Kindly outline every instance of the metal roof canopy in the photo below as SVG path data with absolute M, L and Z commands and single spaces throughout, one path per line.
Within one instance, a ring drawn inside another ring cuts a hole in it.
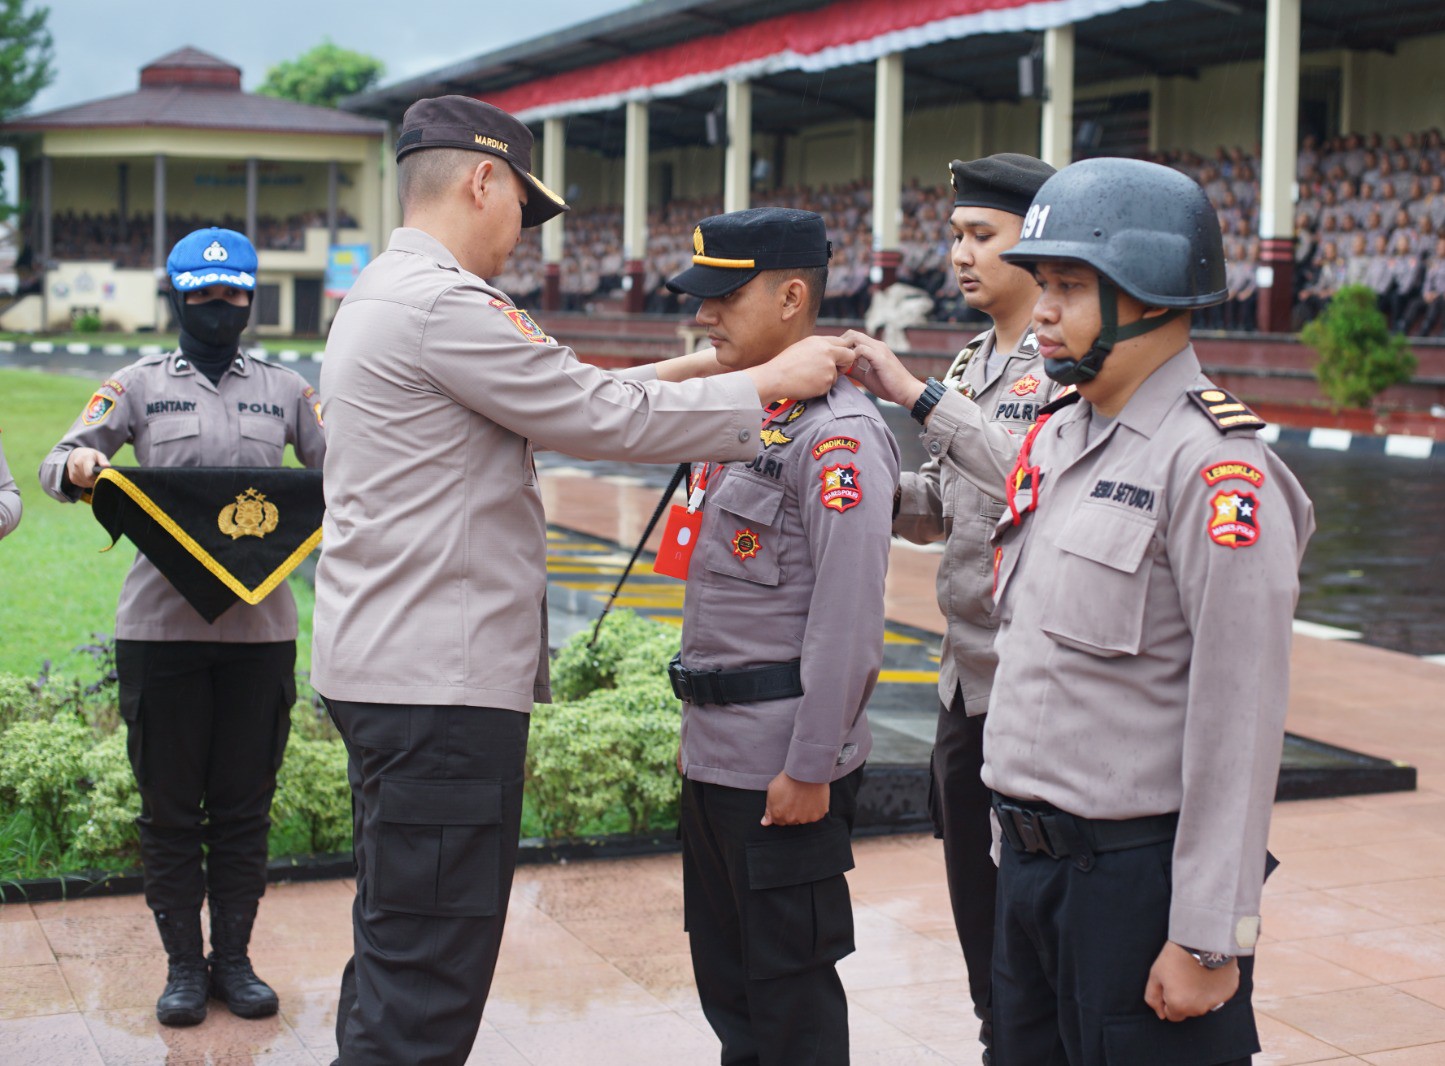
M 399 122 L 406 107 L 418 98 L 448 93 L 485 96 L 518 84 L 731 29 L 759 19 L 820 8 L 832 0 L 655 0 L 342 101 L 343 108 Z M 1266 0 L 1161 0 L 1076 23 L 1076 85 L 1083 86 L 1141 76 L 1196 76 L 1202 68 L 1263 59 Z M 910 51 L 905 55 L 907 107 L 912 110 L 983 101 L 1017 102 L 1018 60 L 1039 45 L 1042 34 L 1000 33 L 941 43 Z M 873 118 L 875 88 L 873 62 L 816 73 L 793 71 L 753 79 L 753 128 L 756 133 L 793 134 L 805 128 L 839 120 Z M 1302 15 L 1301 46 L 1304 53 L 1346 48 L 1392 53 L 1400 40 L 1445 31 L 1445 6 L 1434 0 L 1308 0 Z M 724 86 L 719 84 L 678 96 L 650 100 L 650 146 L 655 149 L 706 145 L 705 114 L 723 106 Z M 567 117 L 568 146 L 591 148 L 611 157 L 623 155 L 623 111 L 619 109 Z

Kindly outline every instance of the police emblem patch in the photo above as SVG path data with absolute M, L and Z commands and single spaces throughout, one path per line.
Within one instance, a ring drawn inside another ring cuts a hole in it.
M 214 240 L 202 253 L 202 258 L 209 262 L 225 262 L 228 258 L 228 253 L 218 240 Z
M 758 535 L 750 529 L 737 530 L 731 542 L 734 555 L 745 561 L 758 555 L 761 546 Z
M 116 400 L 97 391 L 86 405 L 81 419 L 83 426 L 92 427 L 103 423 L 115 407 Z
M 1201 470 L 1201 475 L 1206 482 L 1211 487 L 1225 480 L 1234 479 L 1244 480 L 1257 488 L 1262 486 L 1266 476 L 1259 470 L 1249 463 L 1225 461 L 1208 466 Z
M 769 427 L 761 430 L 760 435 L 764 448 L 791 443 L 793 439 L 780 431 L 780 430 Z
M 820 476 L 822 484 L 820 498 L 824 507 L 836 510 L 841 513 L 861 503 L 861 486 L 859 482 L 859 473 L 852 463 L 825 467 Z
M 322 414 L 321 403 L 318 401 L 313 404 L 312 408 L 318 427 L 325 428 L 325 424 Z
M 1029 374 L 1015 382 L 1008 391 L 1017 396 L 1035 395 L 1041 382 L 1035 375 Z
M 834 437 L 822 441 L 812 449 L 812 455 L 814 459 L 820 459 L 823 455 L 835 450 L 844 449 L 855 454 L 859 448 L 859 441 L 846 437 Z
M 235 540 L 243 536 L 254 536 L 260 538 L 276 530 L 279 520 L 279 511 L 275 504 L 268 501 L 265 495 L 254 488 L 250 488 L 237 496 L 234 502 L 223 508 L 217 519 L 220 531 Z
M 533 343 L 542 344 L 548 343 L 550 339 L 545 333 L 530 317 L 526 311 L 512 307 L 503 308 L 504 313 L 511 320 L 518 330 L 527 340 Z
M 1258 523 L 1258 501 L 1254 493 L 1230 493 L 1220 490 L 1210 501 L 1211 511 L 1208 526 L 1208 535 L 1214 543 L 1233 549 L 1248 547 L 1256 543 L 1260 534 Z

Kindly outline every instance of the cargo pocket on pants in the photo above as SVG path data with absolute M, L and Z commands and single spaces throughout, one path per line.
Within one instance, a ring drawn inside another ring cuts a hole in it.
M 380 781 L 380 807 L 374 867 L 369 874 L 377 907 L 383 910 L 422 916 L 459 917 L 487 917 L 498 912 L 502 785 L 500 781 L 387 779 Z
M 1252 1006 L 1248 999 L 1235 998 L 1218 1010 L 1180 1022 L 1162 1021 L 1152 1014 L 1106 1017 L 1104 1021 L 1105 1062 L 1110 1066 L 1211 1066 L 1245 1060 L 1260 1050 Z
M 747 978 L 763 980 L 787 976 L 842 959 L 855 949 L 851 901 L 844 873 L 854 866 L 848 829 L 842 822 L 831 817 L 814 832 L 802 836 L 791 834 L 773 840 L 751 841 L 745 846 L 749 889 L 743 902 L 744 946 Z

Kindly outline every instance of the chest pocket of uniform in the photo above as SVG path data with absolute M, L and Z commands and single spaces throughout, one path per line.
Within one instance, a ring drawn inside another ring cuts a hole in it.
M 152 446 L 160 444 L 165 444 L 198 436 L 200 432 L 199 417 L 194 415 L 173 415 L 156 420 L 147 426 L 146 435 L 148 444 Z
M 782 531 L 781 511 L 785 490 L 781 484 L 753 480 L 730 472 L 718 488 L 708 493 L 705 506 L 714 509 L 715 520 L 709 540 L 703 547 L 705 568 L 712 572 L 768 586 L 779 584 Z
M 239 458 L 241 465 L 277 465 L 285 448 L 286 438 L 286 427 L 283 421 L 269 416 L 243 415 L 239 416 L 239 429 L 242 439 L 242 453 Z
M 1083 504 L 1053 544 L 1062 554 L 1054 587 L 1043 615 L 1042 629 L 1057 643 L 1105 658 L 1136 654 L 1140 649 L 1149 578 L 1154 564 L 1149 551 L 1157 521 L 1152 517 L 1128 515 L 1113 507 Z

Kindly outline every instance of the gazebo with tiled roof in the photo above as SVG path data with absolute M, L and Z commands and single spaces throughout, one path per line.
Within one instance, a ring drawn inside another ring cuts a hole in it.
M 163 325 L 161 310 L 151 292 L 149 323 L 134 292 L 155 285 L 170 246 L 190 224 L 231 224 L 246 231 L 261 252 L 259 320 L 277 330 L 320 328 L 321 282 L 328 248 L 342 240 L 380 246 L 390 213 L 383 209 L 387 124 L 380 120 L 242 91 L 242 70 L 226 60 L 193 47 L 182 47 L 142 67 L 136 90 L 14 120 L 0 127 L 0 134 L 20 149 L 23 196 L 33 204 L 25 234 L 36 259 L 47 271 L 38 320 L 52 326 L 76 305 L 74 287 L 64 279 L 72 262 L 110 263 L 121 282 L 85 289 L 101 295 L 132 292 L 132 326 Z M 77 218 L 80 236 L 57 248 L 56 221 L 74 229 Z

